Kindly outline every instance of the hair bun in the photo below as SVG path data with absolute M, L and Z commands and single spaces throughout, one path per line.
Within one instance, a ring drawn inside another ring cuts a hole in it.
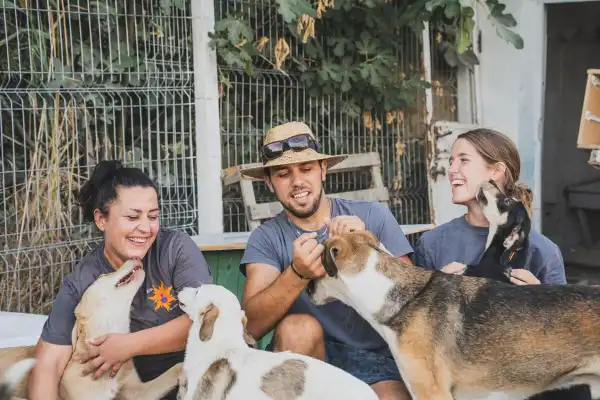
M 122 168 L 122 163 L 118 160 L 104 160 L 106 161 L 101 161 L 97 164 L 90 177 L 89 181 L 94 187 L 99 188 L 106 180 L 114 175 L 118 170 Z
M 106 160 L 104 161 L 100 161 L 96 166 L 87 182 L 81 188 L 78 195 L 78 203 L 83 209 L 83 213 L 84 219 L 93 221 L 93 204 L 102 186 L 106 181 L 114 176 L 116 172 L 122 168 L 121 162 L 117 160 Z

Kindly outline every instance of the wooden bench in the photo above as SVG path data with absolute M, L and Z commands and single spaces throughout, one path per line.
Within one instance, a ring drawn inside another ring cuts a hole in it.
M 356 171 L 366 168 L 370 170 L 372 181 L 372 187 L 368 189 L 329 194 L 328 197 L 356 200 L 378 201 L 389 207 L 389 192 L 383 182 L 381 171 L 381 160 L 378 152 L 370 152 L 350 155 L 343 161 L 328 170 L 328 174 Z M 254 230 L 264 221 L 273 217 L 283 210 L 282 205 L 278 202 L 257 203 L 252 183 L 255 179 L 242 176 L 241 171 L 245 169 L 260 166 L 260 162 L 235 166 L 223 170 L 221 174 L 222 184 L 226 186 L 239 183 L 245 210 L 246 217 L 250 230 Z

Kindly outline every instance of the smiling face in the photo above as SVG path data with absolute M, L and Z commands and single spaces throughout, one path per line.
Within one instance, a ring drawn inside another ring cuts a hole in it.
M 105 255 L 111 264 L 116 268 L 129 259 L 136 258 L 142 259 L 154 242 L 159 228 L 159 209 L 157 191 L 151 187 L 130 187 L 117 189 L 117 198 L 108 205 L 108 211 L 105 215 L 99 209 L 95 210 L 95 221 L 98 228 L 104 233 L 105 249 Z
M 488 165 L 484 159 L 470 142 L 465 139 L 460 138 L 454 142 L 452 147 L 448 175 L 452 188 L 452 202 L 456 204 L 468 205 L 476 202 L 476 195 L 481 184 L 491 179 L 502 185 L 504 181 L 505 167 L 502 163 L 494 165 Z
M 298 218 L 306 218 L 312 216 L 318 209 L 322 199 L 323 189 L 323 184 L 326 174 L 326 166 L 324 161 L 321 165 L 316 161 L 311 162 L 288 165 L 280 167 L 271 167 L 270 177 L 266 176 L 266 182 L 271 191 L 273 192 L 286 210 Z

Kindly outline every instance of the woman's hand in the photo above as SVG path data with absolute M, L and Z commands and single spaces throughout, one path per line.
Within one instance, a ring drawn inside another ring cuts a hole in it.
M 542 283 L 529 271 L 525 269 L 512 269 L 510 278 L 511 282 L 517 285 L 540 284 Z
M 130 334 L 108 334 L 94 339 L 89 342 L 90 343 L 88 355 L 81 362 L 86 364 L 81 375 L 85 376 L 93 372 L 92 380 L 98 379 L 106 372 L 110 369 L 110 378 L 114 377 L 121 367 L 123 363 L 130 359 L 134 356 L 132 349 L 134 347 L 130 340 Z
M 466 269 L 466 265 L 458 262 L 452 262 L 442 267 L 441 271 L 449 274 L 453 274 L 462 275 Z

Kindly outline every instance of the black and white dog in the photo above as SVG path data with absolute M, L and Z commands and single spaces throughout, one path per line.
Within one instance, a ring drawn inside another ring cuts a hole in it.
M 505 282 L 512 283 L 509 278 L 512 268 L 519 268 L 527 269 L 526 258 L 526 253 L 529 242 L 529 235 L 531 228 L 531 220 L 524 204 L 517 199 L 504 195 L 493 180 L 482 184 L 477 194 L 477 199 L 489 224 L 489 232 L 484 253 L 478 264 L 467 266 L 463 275 L 483 277 Z M 591 400 L 591 393 L 588 385 L 576 385 L 570 388 L 548 391 L 541 393 L 529 398 L 529 400 Z
M 506 195 L 501 191 L 494 181 L 490 180 L 481 185 L 476 197 L 489 224 L 489 231 L 484 254 L 478 264 L 467 266 L 463 275 L 483 277 L 510 283 L 510 275 L 512 268 L 527 268 L 526 261 L 526 251 L 529 241 L 528 237 L 531 227 L 531 220 L 524 204 L 517 199 Z

